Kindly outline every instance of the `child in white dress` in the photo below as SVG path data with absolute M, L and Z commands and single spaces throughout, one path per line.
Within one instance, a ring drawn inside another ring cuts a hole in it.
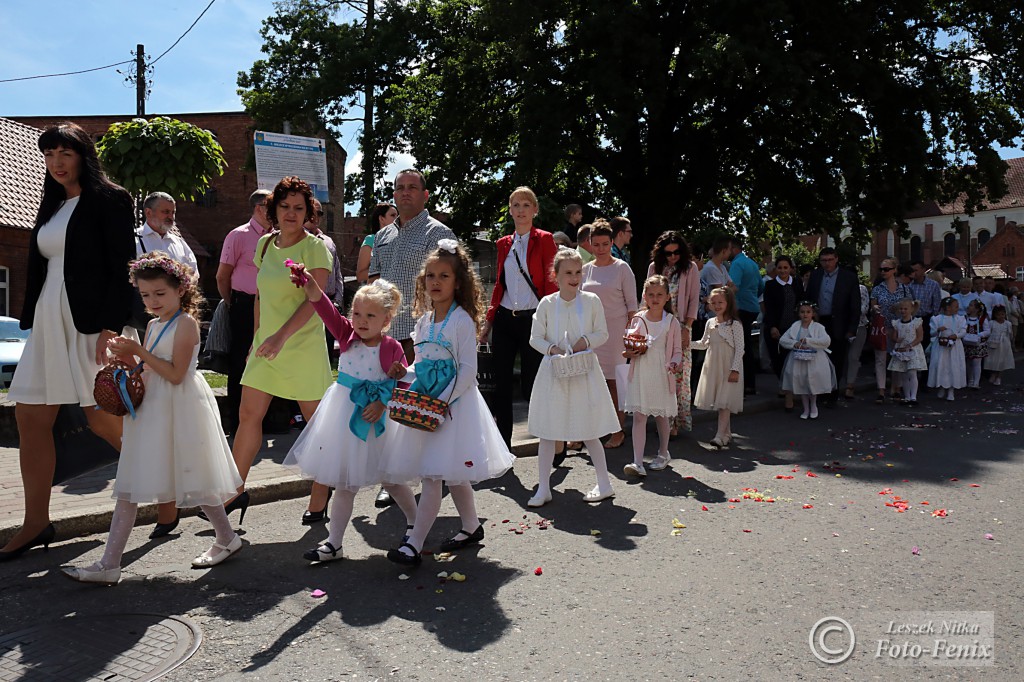
M 817 419 L 819 415 L 816 400 L 818 395 L 830 394 L 836 388 L 836 379 L 835 370 L 826 352 L 831 342 L 830 338 L 824 326 L 816 321 L 816 304 L 804 301 L 798 305 L 798 320 L 792 324 L 779 340 L 780 346 L 791 351 L 788 355 L 782 373 L 782 389 L 800 395 L 803 406 L 802 419 Z
M 951 401 L 955 400 L 955 389 L 966 386 L 966 364 L 962 338 L 966 332 L 967 326 L 965 316 L 958 315 L 959 303 L 954 297 L 947 297 L 940 303 L 940 313 L 933 316 L 930 322 L 932 340 L 928 379 L 928 387 L 938 388 L 937 397 Z
M 911 299 L 903 299 L 894 304 L 899 316 L 894 322 L 889 333 L 893 348 L 888 369 L 897 374 L 901 375 L 901 379 L 894 378 L 893 383 L 903 387 L 903 404 L 911 407 L 918 406 L 917 395 L 919 384 L 918 371 L 928 370 L 923 344 L 924 332 L 922 319 L 915 316 L 920 303 Z
M 964 348 L 967 374 L 967 387 L 977 390 L 980 386 L 982 362 L 988 355 L 988 338 L 991 332 L 990 323 L 984 303 L 980 300 L 973 300 L 968 304 L 965 318 L 967 327 L 962 339 Z
M 645 281 L 643 291 L 643 306 L 630 326 L 647 335 L 649 340 L 646 352 L 641 353 L 627 349 L 623 352 L 630 364 L 624 411 L 633 414 L 633 462 L 623 467 L 626 475 L 643 477 L 647 475 L 643 460 L 646 443 L 647 416 L 654 416 L 659 436 L 659 452 L 649 466 L 654 471 L 665 469 L 671 459 L 668 449 L 670 432 L 669 420 L 678 414 L 674 375 L 682 360 L 681 329 L 677 320 L 671 313 L 668 280 L 660 275 L 653 275 Z
M 399 426 L 387 419 L 386 405 L 397 382 L 393 378 L 406 363 L 401 343 L 385 334 L 401 305 L 401 292 L 395 285 L 381 279 L 360 288 L 352 300 L 351 321 L 340 314 L 312 277 L 306 275 L 302 264 L 291 264 L 293 282 L 303 287 L 308 298 L 341 348 L 337 381 L 328 389 L 310 421 L 292 447 L 283 464 L 297 468 L 302 476 L 335 489 L 334 500 L 331 507 L 329 537 L 322 544 L 303 553 L 306 560 L 323 562 L 341 559 L 344 535 L 351 517 L 356 493 L 363 487 L 379 485 L 383 479 L 380 464 L 390 436 Z M 415 521 L 416 505 L 413 491 L 408 485 L 385 485 L 386 489 L 405 514 L 409 529 Z
M 609 336 L 601 300 L 594 294 L 580 290 L 583 262 L 577 251 L 561 247 L 553 258 L 553 274 L 560 291 L 542 298 L 534 315 L 530 341 L 531 346 L 544 355 L 535 382 L 528 413 L 528 431 L 540 439 L 538 447 L 538 487 L 527 506 L 539 507 L 551 501 L 550 477 L 555 454 L 555 442 L 561 440 L 584 442 L 596 472 L 597 484 L 583 499 L 587 502 L 597 502 L 614 496 L 607 468 L 605 452 L 600 437 L 619 428 L 618 416 L 597 357 L 592 351 L 606 342 Z M 555 376 L 552 365 L 556 357 L 568 354 L 579 355 L 575 362 L 588 363 L 590 368 L 584 373 L 574 376 Z
M 737 318 L 735 298 L 731 288 L 723 287 L 712 289 L 707 304 L 716 317 L 708 322 L 701 340 L 693 342 L 691 349 L 707 351 L 693 403 L 696 408 L 718 411 L 718 429 L 714 438 L 709 442 L 719 449 L 728 446 L 732 439 L 731 426 L 731 414 L 741 412 L 743 407 L 743 365 L 744 343 L 742 326 Z
M 1013 332 L 1012 323 L 1007 320 L 1007 310 L 1005 306 L 997 305 L 993 308 L 990 326 L 991 332 L 988 341 L 989 354 L 984 361 L 984 368 L 991 372 L 990 380 L 993 385 L 1001 385 L 1001 372 L 1015 368 L 1012 345 L 1013 341 Z
M 109 341 L 110 352 L 134 366 L 138 357 L 144 364 L 145 396 L 134 417 L 124 418 L 123 441 L 113 493 L 116 503 L 102 559 L 88 567 L 63 569 L 66 576 L 81 582 L 114 585 L 120 580 L 120 562 L 141 503 L 175 502 L 178 508 L 201 507 L 217 532 L 212 548 L 192 561 L 194 569 L 217 565 L 242 548 L 241 538 L 233 531 L 222 504 L 235 496 L 242 483 L 222 430 L 216 399 L 204 378 L 196 371 L 200 337 L 196 314 L 202 298 L 193 269 L 161 252 L 150 252 L 129 263 L 130 280 L 138 289 L 149 312 L 155 316 L 146 329 L 145 345 L 122 335 Z
M 449 413 L 435 431 L 429 432 L 402 425 L 398 427 L 383 457 L 382 467 L 385 483 L 410 483 L 422 479 L 422 489 L 413 529 L 399 547 L 388 551 L 388 559 L 407 566 L 421 563 L 420 551 L 439 512 L 442 496 L 442 483 L 446 482 L 462 522 L 462 531 L 439 545 L 439 551 L 452 551 L 480 542 L 484 536 L 484 529 L 477 515 L 472 484 L 501 476 L 511 468 L 515 459 L 507 447 L 477 386 L 477 336 L 486 311 L 479 279 L 472 269 L 468 253 L 455 239 L 441 239 L 438 248 L 427 257 L 417 279 L 413 311 L 419 318 L 412 337 L 416 343 L 416 362 L 407 370 L 416 376 L 410 390 L 446 400 L 449 404 Z M 406 368 L 398 368 L 393 376 L 401 380 Z

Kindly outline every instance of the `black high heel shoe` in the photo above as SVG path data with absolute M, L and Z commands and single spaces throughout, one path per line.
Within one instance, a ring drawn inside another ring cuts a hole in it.
M 228 504 L 224 508 L 226 514 L 229 514 L 237 509 L 241 511 L 239 525 L 243 523 L 245 514 L 250 502 L 250 497 L 248 491 L 244 491 L 238 495 Z M 201 510 L 197 512 L 197 517 L 209 521 L 207 515 Z
M 48 551 L 48 545 L 54 540 L 56 532 L 54 525 L 51 523 L 36 536 L 23 545 L 13 550 L 7 551 L 0 551 L 0 562 L 10 561 L 17 558 L 32 548 L 38 546 L 43 545 L 44 551 Z
M 301 525 L 312 525 L 316 523 L 329 521 L 327 514 L 333 492 L 333 488 L 329 488 L 327 499 L 322 510 L 316 512 L 307 510 L 302 514 Z
M 180 510 L 176 514 L 176 518 L 170 523 L 156 523 L 153 530 L 149 536 L 149 539 L 156 539 L 167 536 L 178 527 L 180 519 Z

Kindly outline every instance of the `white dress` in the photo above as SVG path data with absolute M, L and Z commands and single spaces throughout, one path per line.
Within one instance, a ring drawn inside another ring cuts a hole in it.
M 563 378 L 554 377 L 551 366 L 552 358 L 548 353 L 551 344 L 564 345 L 566 333 L 571 346 L 586 334 L 592 349 L 602 346 L 609 339 L 602 302 L 595 294 L 580 291 L 574 301 L 565 301 L 558 292 L 544 297 L 540 302 L 533 318 L 530 345 L 544 355 L 537 373 L 528 412 L 528 430 L 534 436 L 548 440 L 586 441 L 621 430 L 603 371 L 597 357 L 592 357 L 590 370 L 585 375 Z
M 328 486 L 355 492 L 364 487 L 379 484 L 383 479 L 380 466 L 389 439 L 400 426 L 384 417 L 385 431 L 378 437 L 373 426 L 368 429 L 366 441 L 356 435 L 350 427 L 350 420 L 356 407 L 351 398 L 352 390 L 339 382 L 329 387 L 309 422 L 293 445 L 284 461 L 284 465 L 297 469 L 302 477 Z M 382 382 L 388 379 L 380 363 L 380 346 L 368 347 L 358 339 L 339 358 L 339 376 L 346 375 L 360 381 Z
M 984 369 L 991 371 L 1002 371 L 1014 369 L 1015 365 L 1012 347 L 1012 324 L 1007 321 L 1002 322 L 990 321 L 991 332 L 988 341 L 989 354 L 983 361 Z
M 927 370 L 927 363 L 924 349 L 921 343 L 913 344 L 916 336 L 916 332 L 922 325 L 924 321 L 920 318 L 912 318 L 910 322 L 904 322 L 898 319 L 892 322 L 893 329 L 897 331 L 897 339 L 893 346 L 895 348 L 909 347 L 908 357 L 899 358 L 895 351 L 888 365 L 889 371 L 901 372 Z
M 930 322 L 932 339 L 928 379 L 928 386 L 943 388 L 963 388 L 966 384 L 966 363 L 964 349 L 961 339 L 966 333 L 967 326 L 966 317 L 959 315 L 947 315 L 942 314 L 933 316 Z M 956 339 L 953 345 L 943 346 L 937 339 L 944 337 L 951 337 L 955 335 Z M 946 327 L 942 332 L 938 331 L 939 327 Z
M 661 322 L 651 322 L 644 314 L 649 340 L 649 346 L 646 353 L 629 361 L 632 367 L 623 412 L 636 413 L 657 417 L 675 417 L 679 411 L 675 388 L 675 377 L 666 369 L 666 346 L 670 325 L 676 322 L 672 314 L 664 313 Z
M 82 334 L 75 327 L 66 292 L 64 277 L 64 253 L 66 232 L 69 220 L 79 200 L 78 196 L 66 201 L 48 222 L 40 228 L 37 239 L 38 247 L 42 256 L 47 259 L 47 273 L 34 314 L 31 331 L 10 387 L 8 399 L 14 402 L 30 404 L 79 404 L 84 407 L 94 406 L 93 389 L 95 377 L 102 366 L 95 363 L 96 344 L 99 334 Z
M 142 370 L 147 392 L 134 420 L 129 415 L 124 418 L 122 447 L 112 497 L 138 503 L 175 502 L 178 507 L 217 506 L 234 497 L 242 483 L 223 432 L 216 400 L 207 382 L 196 370 L 199 347 L 198 342 L 192 352 L 190 370 L 179 385 L 174 385 L 148 368 Z M 171 325 L 152 352 L 161 359 L 172 360 L 175 333 L 179 324 L 190 318 L 183 314 L 177 320 L 167 323 L 154 320 L 149 324 L 146 341 L 149 347 L 165 325 Z
M 791 350 L 786 359 L 782 374 L 782 389 L 797 395 L 821 395 L 832 392 L 836 386 L 836 376 L 834 367 L 825 350 L 829 347 L 831 340 L 824 326 L 817 322 L 812 322 L 806 330 L 798 319 L 783 335 L 779 341 L 781 347 Z M 804 350 L 794 349 L 801 340 L 805 341 L 809 348 Z M 805 354 L 809 359 L 801 359 L 801 353 Z
M 446 326 L 438 320 L 434 339 L 448 345 L 457 362 L 457 376 L 454 381 L 454 390 L 449 386 L 438 396 L 449 401 L 450 413 L 433 433 L 398 424 L 382 458 L 383 479 L 387 483 L 416 484 L 421 478 L 443 480 L 450 484 L 476 483 L 501 476 L 513 466 L 515 458 L 508 449 L 477 386 L 477 331 L 475 323 L 462 308 L 456 308 Z M 451 359 L 451 355 L 436 344 L 416 346 L 416 360 Z M 427 341 L 430 337 L 432 314 L 425 314 L 418 321 L 411 337 L 416 341 Z M 405 381 L 411 381 L 413 376 L 406 376 Z M 393 423 L 387 427 L 391 429 L 397 425 Z M 409 369 L 415 372 L 415 363 Z
M 742 326 L 738 319 L 719 324 L 717 317 L 708 320 L 702 340 L 692 342 L 691 346 L 693 350 L 707 350 L 693 403 L 694 407 L 705 410 L 720 410 L 727 409 L 732 413 L 741 413 L 743 406 L 743 364 L 744 344 Z M 740 374 L 736 383 L 728 382 L 729 372 L 736 370 Z

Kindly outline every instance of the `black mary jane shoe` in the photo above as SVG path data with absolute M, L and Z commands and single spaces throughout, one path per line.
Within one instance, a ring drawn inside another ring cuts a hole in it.
M 333 488 L 331 488 L 328 493 L 327 500 L 322 510 L 318 511 L 311 511 L 307 510 L 302 514 L 301 524 L 306 526 L 328 521 L 330 520 L 327 514 L 333 492 Z
M 388 550 L 387 555 L 388 560 L 399 564 L 411 566 L 417 566 L 421 564 L 422 560 L 420 553 L 410 543 L 404 542 L 396 549 Z M 405 548 L 409 549 L 414 553 L 411 555 L 407 554 L 400 549 Z
M 441 552 L 449 552 L 461 549 L 467 546 L 481 542 L 484 538 L 484 529 L 482 523 L 475 531 L 471 533 L 462 529 L 461 534 L 468 536 L 460 540 L 454 537 L 444 541 L 439 548 Z
M 402 538 L 402 543 L 407 543 L 410 537 L 410 534 L 414 527 L 413 525 L 407 525 L 406 528 L 406 533 Z
M 344 558 L 340 547 L 336 548 L 330 543 L 325 541 L 315 548 L 307 551 L 302 554 L 303 558 L 311 562 L 326 562 L 340 560 Z
M 395 503 L 392 497 L 388 491 L 382 487 L 379 491 L 375 499 L 374 506 L 379 509 L 387 508 Z
M 19 547 L 9 551 L 0 551 L 0 562 L 4 562 L 14 560 L 32 548 L 38 546 L 43 546 L 44 551 L 48 551 L 48 546 L 55 538 L 55 526 L 51 523 L 36 536 L 24 544 Z
M 180 519 L 180 511 L 176 514 L 176 518 L 170 523 L 156 523 L 153 530 L 149 536 L 149 539 L 156 539 L 167 536 L 178 527 Z

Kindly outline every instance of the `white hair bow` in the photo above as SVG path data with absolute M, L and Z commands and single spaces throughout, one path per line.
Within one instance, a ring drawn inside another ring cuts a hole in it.
M 438 248 L 446 251 L 454 255 L 458 246 L 458 241 L 454 239 L 449 239 L 448 238 L 439 240 L 437 244 Z

